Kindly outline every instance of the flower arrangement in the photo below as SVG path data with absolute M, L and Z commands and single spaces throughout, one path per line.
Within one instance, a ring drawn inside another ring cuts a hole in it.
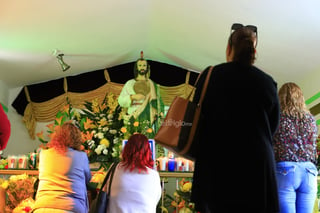
M 94 185 L 96 189 L 100 189 L 105 178 L 107 173 L 106 169 L 102 167 L 102 168 L 99 169 L 92 177 L 90 181 L 90 183 Z
M 191 192 L 192 184 L 190 181 L 185 180 L 185 178 L 184 178 L 179 181 L 177 188 L 173 195 L 173 197 L 169 196 L 167 196 L 171 201 L 170 208 L 174 208 L 173 212 L 176 213 L 196 213 L 194 203 L 193 204 L 190 200 L 191 196 Z
M 6 207 L 6 212 L 11 212 L 22 202 L 27 199 L 33 198 L 34 194 L 34 185 L 36 178 L 31 176 L 26 175 L 28 174 L 23 174 L 21 175 L 12 175 L 8 180 L 4 179 L 0 179 L 1 188 L 5 190 L 7 196 Z M 27 205 L 20 209 L 26 212 L 31 211 L 32 207 L 33 206 Z M 32 204 L 32 201 L 28 203 Z
M 117 100 L 115 95 L 111 93 L 107 93 L 104 99 L 100 104 L 96 98 L 90 102 L 86 100 L 84 104 L 85 108 L 81 110 L 73 108 L 70 103 L 64 106 L 62 110 L 57 113 L 54 123 L 47 125 L 48 128 L 47 133 L 49 138 L 52 138 L 56 130 L 65 122 L 71 120 L 78 126 L 82 133 L 83 145 L 83 149 L 87 154 L 90 162 L 113 162 L 118 159 L 119 159 L 121 150 L 122 140 L 124 135 L 120 130 L 124 126 L 122 116 L 122 108 L 118 105 Z M 49 140 L 45 140 L 43 130 L 37 136 L 44 146 Z
M 32 212 L 33 208 L 35 202 L 33 198 L 30 197 L 24 200 L 14 209 L 13 209 L 12 213 L 25 213 Z
M 133 134 L 138 133 L 144 134 L 145 136 L 149 138 L 153 138 L 155 134 L 154 130 L 153 130 L 151 122 L 148 120 L 146 120 L 139 122 L 139 120 L 134 118 L 132 115 L 129 119 L 124 121 L 124 125 L 121 129 L 121 131 L 124 135 L 124 138 L 127 139 Z
M 84 104 L 86 108 L 75 118 L 79 123 L 80 129 L 83 134 L 84 144 L 84 148 L 88 155 L 90 162 L 113 162 L 119 159 L 122 147 L 122 140 L 124 135 L 121 129 L 124 125 L 122 117 L 122 108 L 118 105 L 117 101 L 116 96 L 111 93 L 109 93 L 100 105 L 96 99 L 91 102 L 86 101 Z
M 0 169 L 8 169 L 8 160 L 3 158 L 1 159 L 0 160 Z

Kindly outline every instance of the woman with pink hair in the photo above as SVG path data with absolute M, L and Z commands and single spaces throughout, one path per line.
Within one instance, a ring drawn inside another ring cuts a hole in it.
M 156 208 L 161 196 L 160 174 L 154 168 L 154 162 L 148 139 L 144 134 L 134 134 L 129 138 L 127 143 L 124 147 L 122 154 L 122 161 L 117 166 L 113 178 L 108 209 L 108 212 L 115 212 L 119 213 L 132 212 L 144 212 L 149 213 L 156 212 Z

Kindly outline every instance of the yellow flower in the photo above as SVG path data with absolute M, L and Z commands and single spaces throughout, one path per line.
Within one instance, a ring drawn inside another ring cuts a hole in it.
M 180 197 L 180 195 L 176 192 L 174 192 L 174 196 L 176 197 Z
M 145 131 L 148 133 L 152 133 L 153 131 L 153 129 L 151 128 L 149 128 Z
M 128 130 L 124 127 L 123 127 L 119 130 L 123 133 L 126 133 L 127 131 Z
M 104 146 L 109 147 L 110 143 L 106 138 L 104 138 L 100 140 L 100 144 L 102 145 L 106 145 Z
M 181 190 L 184 192 L 189 192 L 191 190 L 192 184 L 191 182 L 185 182 L 187 183 L 183 183 L 185 184 L 183 185 Z
M 7 180 L 5 181 L 1 184 L 1 186 L 3 189 L 7 189 L 9 185 L 9 182 Z
M 92 108 L 94 113 L 98 113 L 99 111 L 99 103 L 97 98 L 93 100 L 92 103 Z
M 102 118 L 99 122 L 100 126 L 106 126 L 108 123 L 106 119 L 107 118 Z
M 184 208 L 179 209 L 179 213 L 191 213 L 194 212 L 190 209 L 186 207 L 182 207 Z
M 134 127 L 138 127 L 139 126 L 139 122 L 137 121 L 136 120 L 133 124 Z

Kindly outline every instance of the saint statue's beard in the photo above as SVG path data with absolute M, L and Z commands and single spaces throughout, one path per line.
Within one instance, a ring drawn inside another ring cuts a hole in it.
M 147 74 L 147 70 L 139 70 L 138 73 L 140 75 L 146 75 Z

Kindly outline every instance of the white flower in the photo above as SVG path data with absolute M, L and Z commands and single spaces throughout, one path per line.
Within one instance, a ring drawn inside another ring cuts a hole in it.
M 114 148 L 112 148 L 112 155 L 111 153 L 112 157 L 117 157 L 118 155 L 118 151 Z
M 111 134 L 116 134 L 117 132 L 117 130 L 113 130 L 113 129 L 109 131 Z
M 94 140 L 90 140 L 88 143 L 90 149 L 92 149 L 94 147 L 95 143 L 95 141 Z
M 119 138 L 114 138 L 113 141 L 114 144 L 117 144 L 119 142 Z
M 106 149 L 104 149 L 103 152 L 104 155 L 107 155 L 108 154 L 108 150 Z
M 95 133 L 95 137 L 100 139 L 104 138 L 104 134 L 101 132 L 100 132 L 96 134 Z
M 96 154 L 99 155 L 101 154 L 101 150 L 98 146 L 95 150 Z
M 103 144 L 102 144 L 98 145 L 98 146 L 95 150 L 95 152 L 98 154 L 96 155 L 100 155 L 102 151 L 102 150 L 106 149 L 106 146 Z
M 113 118 L 113 114 L 108 114 L 107 118 L 109 119 L 107 120 L 112 120 Z
M 102 130 L 105 132 L 106 132 L 110 129 L 108 127 L 104 127 Z

